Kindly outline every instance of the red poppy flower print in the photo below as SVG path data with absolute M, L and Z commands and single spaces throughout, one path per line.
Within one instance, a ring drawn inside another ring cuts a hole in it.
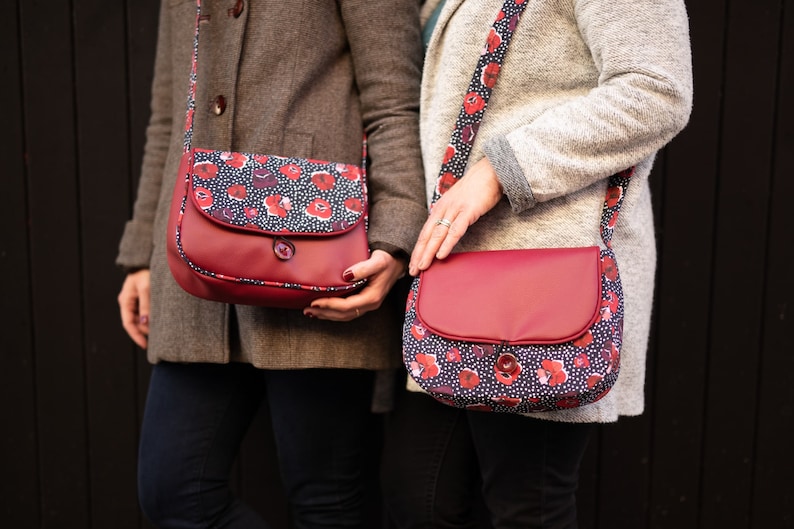
M 282 218 L 286 217 L 289 210 L 291 210 L 291 203 L 288 197 L 283 197 L 279 194 L 275 194 L 267 197 L 265 200 L 265 204 L 268 209 L 267 213 L 271 216 L 276 216 Z
M 494 349 L 493 345 L 487 344 L 478 344 L 472 346 L 472 351 L 477 359 L 494 354 Z
M 438 187 L 438 192 L 441 196 L 454 185 L 457 181 L 452 172 L 445 172 L 439 180 L 437 185 Z
M 583 335 L 573 341 L 574 346 L 581 348 L 585 348 L 590 345 L 593 341 L 593 336 L 590 330 L 587 330 Z
M 623 195 L 623 188 L 619 186 L 608 188 L 606 196 L 606 203 L 609 208 L 615 207 L 622 197 Z
M 521 365 L 516 361 L 516 367 L 513 371 L 508 373 L 500 370 L 497 363 L 494 367 L 494 371 L 496 379 L 503 384 L 510 385 L 517 380 L 522 371 Z
M 461 139 L 464 143 L 469 144 L 473 142 L 475 138 L 479 128 L 479 123 L 473 123 L 463 127 L 461 134 Z
M 357 214 L 362 212 L 363 207 L 361 199 L 355 198 L 349 198 L 344 201 L 344 206 L 349 212 Z
M 461 361 L 461 357 L 459 349 L 453 346 L 446 354 L 446 360 L 449 362 L 456 363 Z
M 227 208 L 222 208 L 218 209 L 212 210 L 211 215 L 216 219 L 223 222 L 231 223 L 234 217 L 234 214 L 231 209 Z
M 492 53 L 502 44 L 502 39 L 500 35 L 492 28 L 489 33 L 487 40 L 486 46 L 488 53 Z M 498 16 L 498 20 L 503 19 L 505 15 L 501 10 Z
M 220 157 L 226 164 L 230 166 L 238 169 L 243 167 L 247 163 L 248 157 L 242 153 L 236 152 L 233 153 L 229 152 L 223 152 Z
M 480 378 L 476 371 L 466 368 L 460 372 L 458 376 L 460 383 L 461 387 L 465 389 L 472 389 L 477 386 L 480 382 Z
M 563 395 L 558 401 L 557 399 L 556 405 L 561 408 L 575 408 L 581 405 L 580 399 L 573 395 Z
M 619 363 L 620 359 L 619 350 L 612 341 L 613 340 L 608 340 L 604 345 L 601 354 L 603 359 L 608 362 L 607 373 L 610 373 L 619 369 Z
M 484 68 L 481 76 L 481 80 L 482 84 L 488 88 L 492 89 L 496 82 L 498 74 L 500 70 L 500 66 L 497 62 L 492 62 Z
M 436 359 L 435 355 L 429 354 L 418 353 L 415 358 L 415 361 L 411 361 L 411 369 L 413 377 L 421 376 L 422 379 L 428 379 L 436 377 L 440 372 L 440 368 L 436 363 Z
M 509 407 L 516 407 L 521 403 L 521 399 L 519 398 L 504 396 L 499 396 L 495 397 L 492 397 L 492 401 L 497 404 Z
M 202 179 L 206 180 L 216 178 L 218 173 L 218 166 L 210 162 L 202 162 L 194 165 L 193 172 L 196 176 Z
M 489 412 L 493 410 L 493 407 L 487 404 L 479 403 L 474 404 L 468 404 L 465 406 L 466 410 L 473 411 L 478 411 Z
M 611 281 L 615 281 L 618 275 L 618 271 L 616 263 L 614 259 L 610 255 L 605 255 L 602 260 L 602 273 Z
M 196 187 L 194 191 L 194 195 L 197 203 L 202 209 L 207 209 L 211 207 L 214 201 L 211 191 L 205 188 L 201 187 Z
M 411 333 L 413 337 L 417 340 L 422 340 L 426 334 L 426 330 L 418 319 L 416 319 L 413 324 L 411 329 Z
M 270 187 L 275 187 L 278 183 L 277 177 L 267 169 L 263 167 L 252 170 L 252 182 L 255 189 L 262 189 Z
M 299 165 L 292 163 L 282 166 L 278 171 L 291 180 L 297 180 L 301 175 L 302 171 Z
M 608 291 L 602 301 L 602 307 L 607 307 L 612 314 L 617 313 L 619 306 L 619 299 L 617 295 L 614 291 Z
M 445 152 L 444 158 L 442 163 L 445 164 L 449 163 L 451 159 L 455 156 L 456 152 L 456 148 L 452 145 L 448 145 Z
M 480 95 L 475 92 L 470 92 L 465 96 L 463 104 L 466 113 L 470 115 L 474 114 L 483 109 L 485 105 L 485 101 Z
M 194 109 L 190 108 L 187 113 L 186 120 L 184 128 L 185 131 L 189 130 L 191 123 L 192 125 L 194 113 Z
M 593 389 L 603 378 L 604 377 L 600 374 L 595 373 L 589 376 L 586 382 L 587 386 L 589 389 Z
M 244 200 L 247 196 L 247 191 L 245 186 L 241 184 L 236 184 L 231 186 L 226 190 L 230 198 L 240 201 Z
M 542 361 L 541 368 L 537 370 L 537 375 L 541 384 L 547 385 L 554 387 L 563 383 L 567 380 L 567 374 L 561 361 L 547 359 Z
M 311 216 L 323 220 L 328 220 L 332 214 L 332 209 L 329 202 L 320 198 L 315 198 L 306 208 L 306 213 Z
M 337 164 L 336 168 L 340 175 L 348 180 L 353 181 L 358 181 L 361 176 L 361 169 L 357 166 L 350 164 Z
M 405 311 L 406 313 L 410 311 L 413 305 L 413 302 L 415 298 L 415 292 L 412 290 L 410 290 L 407 297 L 406 302 Z
M 257 208 L 249 207 L 244 207 L 244 212 L 247 218 L 252 219 L 250 218 L 255 218 L 259 215 L 259 211 Z
M 613 230 L 615 226 L 618 218 L 619 213 L 616 209 L 612 214 L 609 221 L 607 223 L 607 227 Z
M 574 367 L 579 368 L 585 368 L 590 366 L 589 358 L 585 353 L 581 353 L 574 358 L 573 363 Z
M 319 189 L 325 191 L 329 190 L 333 188 L 335 184 L 335 178 L 330 173 L 324 172 L 317 172 L 312 174 L 312 183 Z

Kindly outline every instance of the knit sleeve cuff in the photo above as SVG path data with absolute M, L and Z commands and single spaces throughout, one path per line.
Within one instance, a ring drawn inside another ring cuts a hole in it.
M 484 143 L 483 150 L 494 169 L 514 212 L 518 213 L 535 206 L 537 202 L 533 195 L 531 187 L 520 166 L 507 139 L 503 136 L 497 136 Z

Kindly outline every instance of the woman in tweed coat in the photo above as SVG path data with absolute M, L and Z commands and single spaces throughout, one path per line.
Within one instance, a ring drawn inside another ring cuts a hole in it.
M 526 8 L 519 21 L 474 144 L 465 175 L 435 205 L 411 257 L 410 272 L 413 276 L 454 251 L 600 245 L 599 224 L 608 176 L 636 165 L 612 239 L 622 278 L 626 310 L 620 372 L 616 385 L 602 400 L 579 408 L 533 414 L 531 418 L 495 413 L 469 412 L 447 407 L 420 393 L 405 394 L 394 416 L 387 449 L 385 482 L 391 512 L 400 527 L 477 527 L 467 515 L 479 480 L 495 528 L 575 528 L 575 497 L 579 463 L 592 425 L 642 413 L 646 352 L 652 305 L 656 253 L 648 178 L 656 153 L 686 125 L 691 109 L 692 85 L 688 22 L 683 0 L 526 0 Z M 420 124 L 428 200 L 432 197 L 436 180 L 461 104 L 490 27 L 505 0 L 446 0 L 442 7 L 438 0 L 425 4 L 425 16 L 433 15 L 425 33 L 429 38 L 423 73 Z
M 182 291 L 172 278 L 166 262 L 166 222 L 181 152 L 196 11 L 196 0 L 162 0 L 150 122 L 134 214 L 121 240 L 117 263 L 129 272 L 119 296 L 123 325 L 135 342 L 145 349 L 154 366 L 140 443 L 139 486 L 144 513 L 159 527 L 267 527 L 263 520 L 229 494 L 228 475 L 240 442 L 262 398 L 268 398 L 286 491 L 299 527 L 360 526 L 359 442 L 371 401 L 374 372 L 399 365 L 399 331 L 403 302 L 386 296 L 401 275 L 425 217 L 418 135 L 418 106 L 421 53 L 418 6 L 415 1 L 343 0 L 336 2 L 282 2 L 278 0 L 204 0 L 203 4 L 193 145 L 201 147 L 360 163 L 362 133 L 367 132 L 370 160 L 368 175 L 370 198 L 369 232 L 371 259 L 350 265 L 344 279 L 370 278 L 366 288 L 346 299 L 318 300 L 302 311 L 235 306 L 198 299 Z

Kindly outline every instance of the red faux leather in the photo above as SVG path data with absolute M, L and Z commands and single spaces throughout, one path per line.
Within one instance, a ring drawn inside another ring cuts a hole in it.
M 173 196 L 169 219 L 167 245 L 169 266 L 176 281 L 186 291 L 201 298 L 230 303 L 288 308 L 305 308 L 316 298 L 347 295 L 356 291 L 341 276 L 350 265 L 368 258 L 369 254 L 365 221 L 360 221 L 346 231 L 335 234 L 293 236 L 286 234 L 280 236 L 294 245 L 294 256 L 287 260 L 278 259 L 273 248 L 274 234 L 236 227 L 216 220 L 204 213 L 194 202 L 189 181 L 183 177 L 190 169 L 190 153 L 186 153 L 182 159 Z M 180 216 L 182 201 L 187 196 L 184 213 Z M 184 256 L 179 252 L 178 239 L 181 243 Z
M 443 260 L 437 260 L 422 274 L 416 301 L 417 316 L 425 327 L 434 333 L 449 339 L 480 343 L 520 345 L 565 343 L 582 335 L 599 317 L 601 301 L 601 276 L 599 247 L 589 247 L 468 252 L 453 254 Z

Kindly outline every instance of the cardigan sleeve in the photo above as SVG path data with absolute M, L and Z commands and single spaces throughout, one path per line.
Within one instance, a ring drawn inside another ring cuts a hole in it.
M 120 243 L 116 264 L 125 269 L 147 268 L 152 254 L 154 220 L 161 188 L 163 172 L 169 147 L 172 125 L 172 110 L 171 89 L 172 81 L 170 28 L 168 12 L 169 2 L 162 1 L 160 8 L 158 38 L 156 52 L 151 101 L 151 114 L 147 129 L 141 172 L 132 219 L 127 222 Z
M 692 103 L 692 80 L 688 22 L 683 0 L 572 0 L 573 16 L 581 37 L 588 48 L 599 75 L 597 85 L 581 95 L 551 106 L 529 123 L 510 132 L 490 138 L 483 146 L 484 152 L 494 166 L 514 211 L 519 212 L 541 202 L 571 193 L 650 157 L 674 137 L 688 122 Z
M 376 0 L 349 0 L 341 2 L 341 12 L 351 51 L 360 101 L 364 128 L 367 135 L 370 164 L 368 168 L 368 181 L 370 196 L 369 237 L 372 248 L 394 249 L 398 248 L 409 254 L 427 216 L 419 141 L 419 96 L 422 58 L 422 45 L 419 21 L 419 3 L 415 0 L 396 0 L 388 2 Z

